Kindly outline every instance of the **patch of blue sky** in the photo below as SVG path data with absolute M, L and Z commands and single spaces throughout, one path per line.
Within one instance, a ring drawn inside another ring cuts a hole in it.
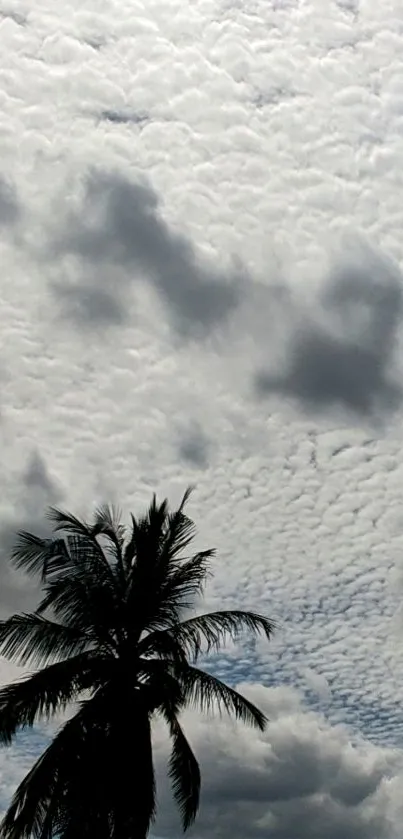
M 270 687 L 285 686 L 295 688 L 303 695 L 307 708 L 323 713 L 331 723 L 342 723 L 348 726 L 354 734 L 363 736 L 380 745 L 403 747 L 403 706 L 401 702 L 390 695 L 380 696 L 376 691 L 372 694 L 366 690 L 365 685 L 355 686 L 353 682 L 349 683 L 344 670 L 341 675 L 324 677 L 325 690 L 317 689 L 308 683 L 306 672 L 309 666 L 306 655 L 296 655 L 290 659 L 285 659 L 274 652 L 271 660 L 267 658 L 263 664 L 258 655 L 250 647 L 247 654 L 243 650 L 243 656 L 238 658 L 233 655 L 217 655 L 203 661 L 203 666 L 227 682 L 233 685 L 247 682 L 258 682 Z
M 7 769 L 10 767 L 10 772 L 7 771 L 7 779 L 8 783 L 4 783 L 4 778 L 2 772 L 2 782 L 0 785 L 0 812 L 5 810 L 15 789 L 49 743 L 49 734 L 39 728 L 21 731 L 16 737 L 11 745 L 6 747 L 2 747 L 3 755 Z

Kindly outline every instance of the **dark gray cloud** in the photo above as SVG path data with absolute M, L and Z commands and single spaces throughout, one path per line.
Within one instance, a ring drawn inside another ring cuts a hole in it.
M 101 326 L 119 325 L 126 322 L 127 314 L 124 304 L 117 293 L 113 293 L 105 288 L 95 286 L 84 279 L 79 285 L 71 286 L 60 284 L 54 286 L 66 316 L 79 324 L 86 325 Z
M 15 541 L 17 531 L 26 530 L 45 535 L 48 531 L 44 516 L 47 507 L 58 504 L 62 498 L 60 490 L 47 471 L 46 465 L 39 453 L 34 452 L 28 462 L 27 467 L 22 476 L 20 489 L 15 506 L 15 515 L 11 518 L 3 520 L 0 527 L 0 617 L 3 618 L 12 612 L 29 610 L 35 607 L 38 597 L 38 590 L 36 584 L 30 579 L 16 571 L 10 564 L 10 553 Z
M 385 377 L 384 361 L 379 354 L 353 344 L 349 345 L 313 328 L 296 338 L 290 351 L 291 360 L 288 368 L 283 374 L 275 375 L 261 371 L 256 378 L 256 386 L 259 393 L 266 394 L 276 391 L 284 395 L 295 397 L 311 408 L 325 408 L 337 404 L 363 414 L 369 414 L 379 402 L 382 407 L 392 409 L 396 407 L 401 397 L 401 389 Z
M 20 207 L 14 187 L 10 184 L 0 175 L 0 226 L 10 226 L 14 224 L 19 220 L 20 214 Z
M 149 117 L 145 113 L 129 112 L 112 109 L 105 109 L 99 115 L 101 120 L 120 125 L 124 124 L 141 125 L 149 121 Z
M 70 216 L 63 232 L 54 239 L 52 249 L 53 256 L 72 255 L 79 258 L 85 276 L 83 284 L 68 288 L 68 297 L 60 284 L 55 288 L 63 303 L 68 299 L 71 313 L 71 300 L 75 296 L 83 319 L 86 315 L 90 323 L 99 320 L 114 323 L 123 319 L 127 310 L 127 294 L 130 281 L 142 279 L 150 282 L 167 308 L 174 326 L 181 334 L 204 334 L 222 322 L 238 304 L 241 296 L 241 277 L 234 274 L 229 276 L 201 263 L 190 242 L 183 236 L 172 231 L 159 214 L 157 196 L 149 187 L 131 182 L 118 175 L 95 172 L 88 179 L 82 207 L 78 214 Z M 102 282 L 102 305 L 88 293 L 90 289 L 100 291 L 99 282 Z M 116 283 L 113 288 L 109 288 L 109 281 Z M 117 275 L 120 282 L 114 282 Z
M 201 764 L 203 784 L 200 814 L 190 834 L 197 839 L 216 837 L 220 839 L 255 839 L 358 839 L 391 839 L 394 833 L 386 787 L 398 769 L 391 755 L 367 744 L 352 744 L 345 730 L 332 728 L 321 715 L 306 711 L 292 696 L 293 692 L 286 688 L 271 689 L 260 686 L 243 685 L 241 689 L 267 713 L 269 720 L 267 730 L 263 735 L 233 727 L 223 719 L 200 722 L 193 713 L 183 723 Z M 161 815 L 155 833 L 160 837 L 177 835 L 178 825 L 161 768 L 158 775 L 161 791 Z
M 196 468 L 203 469 L 207 468 L 210 446 L 209 441 L 202 427 L 198 423 L 194 423 L 182 431 L 178 445 L 179 454 L 181 458 Z
M 402 284 L 396 270 L 379 258 L 366 253 L 361 265 L 353 264 L 333 272 L 326 286 L 320 301 L 322 321 L 303 319 L 290 337 L 285 366 L 280 371 L 262 370 L 256 375 L 255 386 L 259 395 L 268 395 L 276 392 L 296 399 L 310 409 L 322 410 L 338 405 L 362 415 L 376 414 L 395 409 L 401 400 L 402 390 L 392 374 L 395 346 L 402 313 Z

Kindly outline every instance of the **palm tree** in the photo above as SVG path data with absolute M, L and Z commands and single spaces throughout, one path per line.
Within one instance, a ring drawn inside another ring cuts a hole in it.
M 52 538 L 43 538 L 21 531 L 11 557 L 17 568 L 40 575 L 44 595 L 34 614 L 17 614 L 0 623 L 0 654 L 25 666 L 34 663 L 38 670 L 0 689 L 0 742 L 9 745 L 18 731 L 65 710 L 73 702 L 78 702 L 76 713 L 61 726 L 48 747 L 18 787 L 0 828 L 1 839 L 52 839 L 145 839 L 155 814 L 156 804 L 150 721 L 158 715 L 166 722 L 172 745 L 168 771 L 185 830 L 194 820 L 199 806 L 200 768 L 179 722 L 180 711 L 190 704 L 208 712 L 216 707 L 263 731 L 267 720 L 261 711 L 231 687 L 197 666 L 200 653 L 217 650 L 227 636 L 235 640 L 244 629 L 271 637 L 274 623 L 258 614 L 241 611 L 221 611 L 190 617 L 188 611 L 204 587 L 213 551 L 209 550 L 183 557 L 195 534 L 194 524 L 184 511 L 189 489 L 176 511 L 170 511 L 166 500 L 159 504 L 154 496 L 146 515 L 138 520 L 132 515 L 128 534 L 114 508 L 101 507 L 90 524 L 52 507 L 48 514 L 54 530 Z

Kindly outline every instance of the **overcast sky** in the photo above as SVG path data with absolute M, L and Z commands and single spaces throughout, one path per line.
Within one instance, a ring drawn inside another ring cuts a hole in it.
M 403 176 L 403 0 L 143 0 L 0 0 L 0 246 L 1 282 L 0 431 L 1 437 L 0 614 L 32 607 L 37 593 L 7 567 L 7 555 L 16 527 L 41 528 L 44 508 L 54 502 L 85 515 L 101 501 L 117 502 L 126 511 L 141 511 L 154 490 L 176 502 L 189 482 L 197 485 L 188 510 L 199 525 L 201 545 L 219 549 L 206 606 L 251 607 L 277 619 L 280 627 L 272 644 L 228 650 L 211 662 L 216 672 L 249 692 L 271 717 L 268 731 L 262 736 L 220 720 L 204 722 L 189 713 L 188 731 L 201 760 L 205 780 L 200 817 L 192 833 L 196 839 L 401 839 L 403 766 L 403 279 L 402 198 Z M 42 746 L 40 731 L 0 756 L 0 804 L 4 807 L 18 779 Z M 176 839 L 179 831 L 163 779 L 158 837 Z M 158 772 L 163 765 L 166 744 L 157 730 Z M 15 676 L 15 668 L 0 662 L 1 680 Z

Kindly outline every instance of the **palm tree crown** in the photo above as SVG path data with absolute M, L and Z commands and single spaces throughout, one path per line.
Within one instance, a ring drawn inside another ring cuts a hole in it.
M 261 615 L 242 611 L 220 611 L 186 618 L 186 613 L 203 589 L 213 551 L 207 550 L 189 556 L 185 553 L 195 534 L 194 524 L 183 511 L 190 491 L 186 492 L 178 510 L 170 511 L 166 500 L 158 505 L 155 496 L 145 516 L 137 520 L 133 515 L 128 533 L 113 508 L 100 508 L 90 525 L 52 507 L 48 514 L 53 526 L 53 538 L 43 538 L 21 531 L 11 558 L 18 568 L 40 576 L 44 595 L 34 614 L 17 614 L 0 623 L 0 654 L 23 665 L 34 664 L 37 669 L 30 675 L 0 689 L 0 743 L 10 744 L 17 731 L 64 710 L 71 702 L 79 702 L 77 713 L 60 727 L 53 740 L 19 786 L 0 827 L 1 839 L 94 839 L 144 839 L 155 814 L 155 787 L 150 727 L 154 714 L 164 718 L 173 745 L 168 770 L 185 829 L 193 822 L 199 805 L 200 769 L 179 722 L 180 712 L 191 703 L 206 712 L 216 707 L 263 731 L 267 719 L 254 705 L 228 685 L 196 666 L 200 653 L 218 649 L 227 636 L 235 640 L 245 629 L 272 637 L 273 623 Z

